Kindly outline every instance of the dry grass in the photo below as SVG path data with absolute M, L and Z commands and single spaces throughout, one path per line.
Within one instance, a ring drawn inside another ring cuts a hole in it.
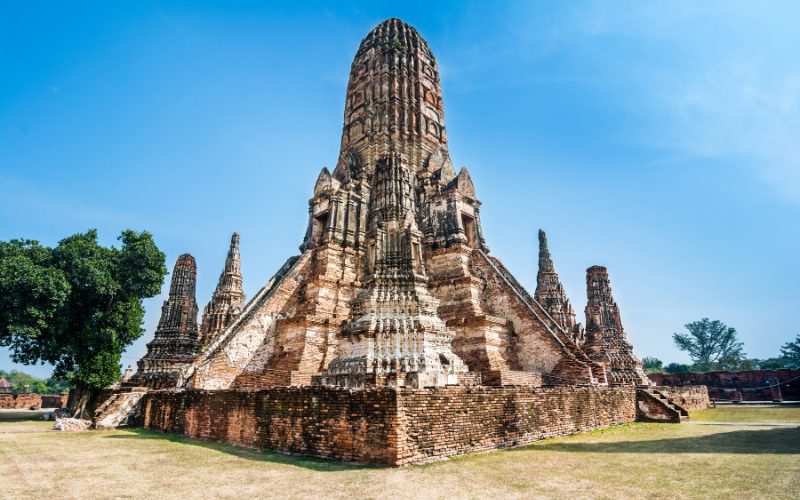
M 765 498 L 793 498 L 800 489 L 800 428 L 786 428 L 652 424 L 632 424 L 580 435 L 543 441 L 527 447 L 461 457 L 438 463 L 401 469 L 373 468 L 251 450 L 144 431 L 61 433 L 46 431 L 43 422 L 33 422 L 40 432 L 9 432 L 19 422 L 0 423 L 0 497 L 27 498 L 55 494 L 60 498 L 183 498 L 242 497 L 423 498 L 533 497 L 678 498 L 682 497 Z M 752 408 L 754 421 L 766 419 L 761 409 Z

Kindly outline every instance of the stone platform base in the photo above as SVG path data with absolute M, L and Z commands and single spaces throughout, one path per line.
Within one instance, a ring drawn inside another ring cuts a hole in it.
M 545 438 L 584 431 L 634 421 L 636 417 L 636 392 L 634 387 L 452 387 L 432 389 L 401 389 L 389 387 L 363 390 L 350 390 L 320 386 L 278 387 L 255 391 L 152 391 L 145 395 L 135 425 L 197 438 L 222 441 L 253 447 L 358 462 L 399 466 L 438 459 L 452 455 L 521 445 Z

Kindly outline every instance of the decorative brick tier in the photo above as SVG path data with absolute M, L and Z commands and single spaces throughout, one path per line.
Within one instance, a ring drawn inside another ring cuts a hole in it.
M 457 454 L 515 446 L 554 436 L 569 434 L 634 421 L 636 417 L 636 396 L 634 387 L 452 387 L 422 390 L 418 389 L 377 388 L 362 390 L 348 390 L 325 386 L 278 387 L 257 391 L 151 391 L 146 395 L 136 423 L 143 427 L 204 439 L 230 442 L 245 446 L 359 462 L 398 466 L 433 460 Z

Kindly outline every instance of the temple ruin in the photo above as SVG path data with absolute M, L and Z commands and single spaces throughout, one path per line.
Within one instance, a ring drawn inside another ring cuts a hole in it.
M 219 282 L 198 326 L 194 283 L 196 267 L 192 256 L 180 256 L 159 325 L 137 372 L 104 411 L 107 415 L 123 407 L 138 425 L 200 437 L 314 455 L 398 465 L 474 450 L 511 446 L 545 437 L 631 421 L 650 407 L 679 422 L 682 413 L 654 393 L 626 337 L 605 268 L 593 266 L 587 272 L 586 328 L 579 322 L 557 274 L 544 231 L 539 231 L 539 268 L 535 293 L 531 295 L 490 251 L 484 237 L 476 189 L 466 168 L 455 170 L 449 153 L 438 64 L 428 45 L 411 25 L 391 18 L 375 27 L 361 42 L 353 62 L 347 88 L 340 153 L 333 171 L 322 168 L 309 201 L 307 230 L 298 255 L 291 257 L 246 304 L 242 290 L 238 234 L 234 234 Z
M 147 344 L 147 353 L 138 363 L 138 370 L 127 384 L 134 385 L 141 385 L 156 389 L 174 387 L 182 382 L 181 373 L 194 362 L 201 351 L 200 334 L 197 323 L 198 309 L 195 298 L 197 265 L 193 256 L 184 253 L 178 259 L 173 270 L 168 298 L 163 304 L 161 316 L 152 341 Z

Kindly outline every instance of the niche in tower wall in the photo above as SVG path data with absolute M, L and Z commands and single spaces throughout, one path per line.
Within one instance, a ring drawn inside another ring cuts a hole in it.
M 325 212 L 318 214 L 313 217 L 312 231 L 311 240 L 314 245 L 319 245 L 322 241 L 323 233 L 328 221 L 330 211 L 325 211 Z
M 468 246 L 473 247 L 475 242 L 474 219 L 470 216 L 464 213 L 461 213 L 461 220 L 463 229 L 467 239 Z

